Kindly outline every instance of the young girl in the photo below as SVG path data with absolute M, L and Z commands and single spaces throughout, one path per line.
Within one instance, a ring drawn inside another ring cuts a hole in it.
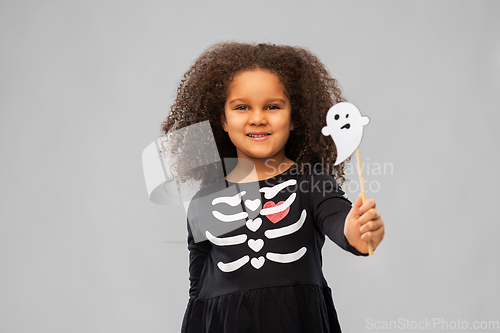
M 341 332 L 330 289 L 322 273 L 322 248 L 326 235 L 342 248 L 356 255 L 368 255 L 367 241 L 371 240 L 375 249 L 384 237 L 384 223 L 371 198 L 363 204 L 360 195 L 353 206 L 337 183 L 344 183 L 344 163 L 334 167 L 324 161 L 335 161 L 336 150 L 331 138 L 322 135 L 321 130 L 326 124 L 326 114 L 331 106 L 344 100 L 336 80 L 332 78 L 318 58 L 303 48 L 264 44 L 220 43 L 211 47 L 198 58 L 185 75 L 178 89 L 177 98 L 162 128 L 164 134 L 208 119 L 221 159 L 238 157 L 238 162 L 223 178 L 216 179 L 217 167 L 205 166 L 190 173 L 187 178 L 200 180 L 205 186 L 192 198 L 188 211 L 188 248 L 190 252 L 190 297 L 182 326 L 182 332 L 287 332 Z M 178 157 L 178 165 L 189 164 L 190 156 Z M 204 140 L 200 140 L 199 154 L 204 154 Z

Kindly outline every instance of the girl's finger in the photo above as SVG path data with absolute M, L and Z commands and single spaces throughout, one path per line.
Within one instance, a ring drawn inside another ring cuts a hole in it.
M 360 238 L 364 241 L 367 242 L 372 239 L 372 232 L 365 232 L 367 233 L 363 233 Z
M 380 229 L 383 225 L 383 224 L 378 221 L 369 221 L 360 227 L 360 234 L 371 231 L 376 231 Z
M 367 242 L 370 240 L 371 240 L 377 243 L 377 244 L 381 242 L 383 238 L 384 234 L 384 228 L 382 225 L 381 227 L 375 230 L 364 232 L 366 233 L 362 233 L 361 238 L 362 240 Z
M 379 219 L 380 217 L 379 211 L 374 208 L 371 208 L 359 217 L 359 221 L 361 225 L 362 225 L 368 222 L 369 221 L 374 221 Z
M 373 221 L 369 221 L 360 227 L 360 233 L 362 234 L 368 232 L 378 230 L 376 229 L 380 228 L 380 225 L 378 225 L 374 222 Z
M 353 208 L 357 208 L 358 210 L 362 207 L 363 203 L 363 201 L 362 194 L 360 193 L 357 198 L 354 204 L 353 203 Z
M 347 217 L 348 218 L 357 218 L 358 215 L 359 217 L 359 210 L 363 203 L 362 201 L 362 197 L 361 193 L 360 193 L 357 198 L 352 207 Z
M 376 207 L 376 203 L 374 199 L 367 199 L 361 206 L 359 212 L 360 210 L 360 215 L 362 215 L 367 211 L 372 208 L 374 208 Z
M 382 240 L 384 236 L 384 226 L 383 226 L 377 230 L 373 231 L 372 232 L 372 238 L 371 238 L 374 243 L 379 244 Z

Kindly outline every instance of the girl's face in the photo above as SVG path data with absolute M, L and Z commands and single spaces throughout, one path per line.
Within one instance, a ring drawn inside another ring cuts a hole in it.
M 225 104 L 225 117 L 222 117 L 222 126 L 229 136 L 237 151 L 238 158 L 257 159 L 268 159 L 272 158 L 279 162 L 285 160 L 285 145 L 289 137 L 290 132 L 294 127 L 291 121 L 291 105 L 278 78 L 272 73 L 258 69 L 240 73 L 232 80 L 228 97 Z

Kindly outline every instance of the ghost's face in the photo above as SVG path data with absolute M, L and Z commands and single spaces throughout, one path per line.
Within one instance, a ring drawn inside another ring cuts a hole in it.
M 349 115 L 350 115 L 348 111 L 344 109 L 340 109 L 342 110 L 337 110 L 338 113 L 335 113 L 334 118 L 333 116 L 334 122 L 333 126 L 338 127 L 339 127 L 340 131 L 346 130 L 344 131 L 346 131 L 350 129 L 350 121 L 354 119 L 355 115 L 351 116 L 351 119 L 349 119 Z
M 335 162 L 335 166 L 339 164 L 349 157 L 356 149 L 360 144 L 363 132 L 363 126 L 369 123 L 369 118 L 361 115 L 360 111 L 352 103 L 343 102 L 335 105 L 328 111 L 326 120 L 327 124 L 322 130 L 323 135 L 328 136 L 330 134 L 337 148 L 337 158 Z

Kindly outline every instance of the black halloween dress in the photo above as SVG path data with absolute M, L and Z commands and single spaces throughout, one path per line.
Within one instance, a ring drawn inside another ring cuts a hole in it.
M 215 332 L 219 333 L 268 332 L 276 333 L 329 332 L 341 332 L 330 289 L 323 275 L 321 250 L 325 240 L 325 234 L 342 248 L 356 255 L 363 255 L 348 243 L 343 233 L 344 221 L 352 205 L 332 176 L 322 172 L 307 172 L 301 175 L 294 166 L 282 173 L 266 180 L 247 183 L 232 183 L 225 180 L 201 190 L 192 199 L 188 209 L 188 247 L 190 254 L 190 296 L 182 325 L 182 333 Z

